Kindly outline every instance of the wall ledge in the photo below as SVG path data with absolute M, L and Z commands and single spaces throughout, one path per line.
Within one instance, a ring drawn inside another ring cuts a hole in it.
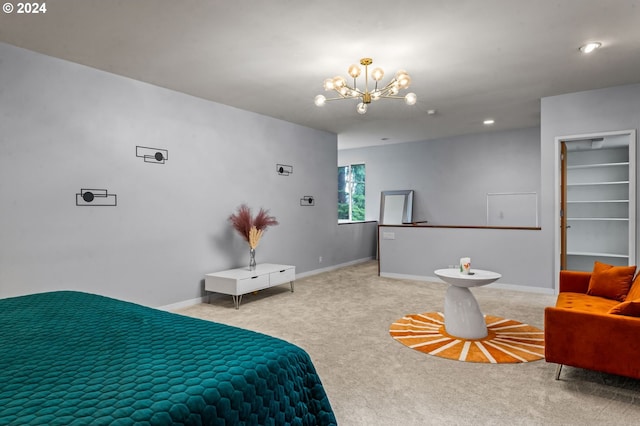
M 523 292 L 550 295 L 556 295 L 554 289 L 538 287 L 504 283 L 493 283 L 482 287 L 489 288 L 519 291 Z M 391 273 L 380 273 L 380 276 L 385 278 L 400 279 L 404 279 L 418 281 L 435 282 L 445 284 L 441 279 L 433 276 L 425 276 Z

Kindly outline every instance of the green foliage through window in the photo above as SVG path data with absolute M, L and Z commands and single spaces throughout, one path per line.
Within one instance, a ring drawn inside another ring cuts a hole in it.
M 338 167 L 338 221 L 365 221 L 365 164 L 354 164 L 352 165 Z

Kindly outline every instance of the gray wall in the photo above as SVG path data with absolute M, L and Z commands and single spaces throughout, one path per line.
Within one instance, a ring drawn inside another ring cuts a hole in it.
M 487 193 L 536 192 L 540 198 L 540 133 L 538 128 L 524 129 L 485 133 L 418 142 L 340 151 L 338 155 L 339 165 L 364 162 L 367 170 L 366 209 L 368 219 L 379 218 L 380 190 L 415 189 L 414 208 L 414 220 L 427 220 L 434 225 L 470 225 L 483 226 L 487 224 Z M 380 272 L 386 276 L 433 279 L 433 270 L 457 263 L 460 257 L 471 256 L 474 268 L 496 270 L 504 275 L 499 284 L 525 288 L 530 291 L 552 292 L 553 283 L 547 279 L 548 274 L 538 266 L 546 255 L 540 230 L 451 229 L 389 228 L 381 229 L 394 235 L 392 240 L 380 239 Z
M 337 136 L 185 95 L 7 45 L 0 45 L 0 297 L 62 289 L 78 289 L 159 307 L 204 296 L 202 278 L 205 273 L 245 265 L 248 261 L 248 245 L 230 228 L 227 218 L 241 203 L 268 208 L 281 224 L 268 230 L 257 250 L 257 261 L 294 264 L 300 274 L 374 255 L 374 247 L 366 246 L 336 251 L 336 244 L 360 234 L 373 238 L 375 226 L 344 229 L 337 226 L 336 199 Z M 76 194 L 83 188 L 104 188 L 117 196 L 117 207 L 76 207 Z M 136 145 L 167 149 L 170 158 L 164 165 L 150 164 L 135 156 Z M 276 163 L 292 164 L 295 173 L 287 177 L 277 176 Z M 307 194 L 315 197 L 315 207 L 300 207 L 300 199 Z
M 384 276 L 434 281 L 439 281 L 434 272 L 435 270 L 459 265 L 460 257 L 471 257 L 472 268 L 498 272 L 503 276 L 491 286 L 534 292 L 553 293 L 552 283 L 546 279 L 547 273 L 539 267 L 546 252 L 531 249 L 540 245 L 541 232 L 536 230 L 468 228 L 412 227 L 397 227 L 385 226 L 380 228 L 382 233 L 380 241 L 380 274 Z
M 638 130 L 640 126 L 640 85 L 636 84 L 543 98 L 541 105 L 541 148 L 543 196 L 542 200 L 542 221 L 546 247 L 548 247 L 547 259 L 550 278 L 557 276 L 559 254 L 555 242 L 556 235 L 554 221 L 556 216 L 554 175 L 556 170 L 556 156 L 555 138 L 564 136 L 622 130 Z
M 379 220 L 380 192 L 384 190 L 414 189 L 414 220 L 428 220 L 430 224 L 445 225 L 486 225 L 486 192 L 540 192 L 540 134 L 537 128 L 485 133 L 418 142 L 338 151 L 338 165 L 366 163 L 366 216 L 368 220 Z

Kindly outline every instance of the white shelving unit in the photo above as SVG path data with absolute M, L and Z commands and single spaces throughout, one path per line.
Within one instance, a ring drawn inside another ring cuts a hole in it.
M 634 196 L 631 191 L 629 153 L 628 147 L 611 148 L 585 149 L 569 150 L 567 158 L 567 202 L 566 206 L 567 228 L 567 269 L 592 271 L 594 260 L 616 265 L 628 265 L 635 248 L 635 238 L 629 236 L 634 227 L 630 227 L 630 217 L 635 217 L 635 212 L 631 211 L 635 204 Z

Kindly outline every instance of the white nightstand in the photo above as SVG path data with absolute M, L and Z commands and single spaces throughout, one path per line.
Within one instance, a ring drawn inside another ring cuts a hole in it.
M 255 291 L 282 284 L 289 282 L 291 287 L 291 292 L 294 292 L 295 270 L 295 266 L 290 265 L 270 264 L 258 264 L 254 270 L 249 270 L 248 267 L 233 269 L 205 275 L 205 290 L 225 294 L 232 295 L 234 303 L 236 309 L 238 309 L 242 299 L 242 295 Z

